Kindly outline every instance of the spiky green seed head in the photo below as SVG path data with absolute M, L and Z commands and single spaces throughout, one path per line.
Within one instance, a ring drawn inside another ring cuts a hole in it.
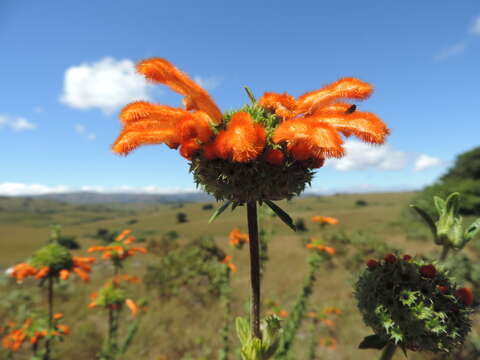
M 378 336 L 386 341 L 390 341 L 405 349 L 416 351 L 449 352 L 462 345 L 471 328 L 470 315 L 472 311 L 471 306 L 464 304 L 465 300 L 456 296 L 457 286 L 447 275 L 445 271 L 429 263 L 407 257 L 403 259 L 390 256 L 382 260 L 369 261 L 367 269 L 361 274 L 355 285 L 355 296 L 358 302 L 358 307 L 363 316 L 364 321 Z

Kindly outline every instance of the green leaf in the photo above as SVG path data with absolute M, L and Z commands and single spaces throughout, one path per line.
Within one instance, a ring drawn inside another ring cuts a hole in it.
M 441 215 L 445 212 L 446 206 L 446 201 L 441 198 L 437 196 L 434 196 L 434 203 L 438 213 Z
M 231 203 L 231 201 L 226 201 L 213 213 L 208 222 L 209 224 L 213 222 L 214 220 L 226 210 Z
M 414 209 L 423 219 L 426 222 L 430 229 L 435 239 L 436 239 L 437 235 L 437 229 L 435 224 L 433 220 L 428 213 L 424 210 L 415 205 L 412 205 L 411 203 L 410 207 Z
M 237 317 L 236 320 L 236 327 L 237 335 L 242 345 L 245 345 L 250 338 L 251 337 L 250 332 L 250 328 L 249 323 L 246 319 L 241 317 Z
M 277 214 L 282 221 L 294 231 L 296 231 L 297 230 L 295 225 L 293 222 L 292 218 L 283 210 L 271 201 L 269 200 L 265 200 L 264 202 Z
M 480 230 L 480 218 L 476 220 L 466 229 L 465 234 L 466 235 L 464 235 L 467 241 L 470 241 Z
M 446 213 L 450 214 L 451 216 L 455 216 L 458 212 L 460 204 L 460 195 L 458 192 L 454 192 L 447 197 L 446 202 Z
M 365 337 L 359 345 L 359 349 L 380 349 L 384 348 L 388 341 L 385 339 L 375 334 L 374 335 L 370 335 Z

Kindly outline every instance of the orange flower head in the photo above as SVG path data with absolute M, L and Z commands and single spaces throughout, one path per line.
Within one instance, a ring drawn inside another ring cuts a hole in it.
M 332 350 L 336 349 L 337 345 L 337 341 L 335 338 L 331 337 L 326 337 L 328 338 L 321 338 L 319 341 L 320 346 L 325 348 L 328 349 Z
M 235 264 L 232 263 L 232 256 L 225 256 L 225 258 L 220 262 L 226 265 L 233 273 L 237 272 L 237 268 Z
M 241 233 L 239 228 L 235 228 L 230 232 L 229 237 L 229 243 L 233 246 L 237 248 L 241 249 L 245 243 L 248 243 L 249 239 L 248 235 L 247 234 L 243 234 Z
M 331 225 L 335 225 L 339 223 L 338 219 L 332 217 L 318 216 L 313 216 L 311 219 L 312 222 L 314 222 L 318 223 L 322 225 L 330 224 Z
M 137 71 L 153 82 L 163 84 L 183 96 L 183 107 L 172 107 L 139 101 L 126 105 L 120 113 L 120 120 L 123 128 L 112 146 L 113 152 L 124 156 L 142 145 L 164 144 L 173 149 L 178 149 L 181 156 L 190 161 L 190 167 L 196 183 L 219 200 L 229 200 L 237 204 L 255 201 L 288 199 L 302 192 L 311 181 L 315 170 L 321 168 L 327 158 L 339 158 L 345 155 L 343 137 L 356 136 L 362 141 L 374 144 L 383 144 L 389 133 L 387 126 L 375 114 L 357 110 L 356 105 L 348 102 L 363 100 L 369 97 L 373 90 L 371 85 L 353 77 L 343 78 L 320 89 L 306 93 L 297 98 L 285 93 L 267 92 L 256 101 L 251 91 L 247 91 L 252 102 L 238 110 L 223 114 L 205 90 L 167 60 L 160 58 L 151 58 L 141 61 L 137 66 Z M 111 258 L 114 253 L 104 253 L 104 258 Z

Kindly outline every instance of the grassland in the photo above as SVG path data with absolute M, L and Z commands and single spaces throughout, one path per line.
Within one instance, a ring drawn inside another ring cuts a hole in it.
M 302 233 L 294 233 L 274 217 L 268 223 L 275 231 L 269 250 L 269 260 L 263 284 L 263 297 L 274 300 L 288 311 L 294 303 L 307 270 L 307 251 L 300 240 L 320 235 L 320 228 L 308 219 L 316 214 L 339 218 L 340 224 L 321 233 L 323 238 L 359 236 L 370 239 L 360 244 L 360 250 L 339 244 L 331 244 L 343 250 L 335 257 L 333 267 L 321 269 L 311 301 L 311 310 L 320 310 L 326 306 L 339 306 L 343 312 L 331 330 L 339 340 L 336 350 L 320 349 L 318 359 L 373 359 L 378 357 L 377 351 L 357 350 L 358 342 L 372 331 L 363 326 L 354 303 L 352 287 L 361 262 L 385 247 L 397 248 L 404 253 L 434 255 L 436 250 L 430 242 L 408 239 L 406 231 L 419 226 L 402 219 L 413 193 L 389 193 L 382 194 L 340 195 L 321 197 L 306 197 L 279 204 L 296 219 L 303 218 L 308 230 Z M 75 205 L 46 200 L 0 198 L 0 270 L 24 260 L 49 238 L 49 224 L 62 224 L 65 235 L 76 236 L 83 248 L 76 253 L 84 255 L 86 247 L 99 243 L 93 236 L 99 228 L 118 230 L 131 228 L 138 237 L 143 237 L 147 243 L 170 231 L 177 231 L 181 243 L 202 235 L 213 236 L 220 247 L 232 255 L 239 270 L 233 276 L 232 283 L 234 300 L 232 313 L 245 316 L 249 292 L 248 251 L 231 248 L 228 244 L 227 235 L 234 226 L 246 232 L 245 208 L 238 208 L 234 213 L 226 212 L 212 224 L 206 224 L 212 210 L 203 210 L 204 203 L 175 204 L 171 205 L 141 204 Z M 155 291 L 147 291 L 142 286 L 137 295 L 149 297 L 149 309 L 137 338 L 124 359 L 181 360 L 217 359 L 216 352 L 221 343 L 220 330 L 223 325 L 219 313 L 221 306 L 216 299 L 200 302 L 181 296 L 167 300 L 159 298 Z M 72 333 L 65 342 L 59 345 L 59 359 L 94 359 L 106 330 L 104 313 L 87 309 L 88 296 L 111 273 L 106 263 L 95 265 L 92 282 L 85 285 L 73 280 L 62 292 L 62 297 L 56 301 L 56 310 L 65 313 L 66 322 L 72 327 Z M 0 296 L 0 316 L 8 317 L 8 295 L 19 289 L 41 294 L 32 281 L 19 285 L 3 280 L 0 290 L 5 293 Z M 130 260 L 128 272 L 143 276 L 147 264 L 156 264 L 160 259 L 152 253 L 143 257 L 139 256 Z M 308 336 L 307 327 L 302 327 L 295 344 L 295 359 L 305 360 Z M 179 211 L 187 214 L 188 222 L 178 224 L 176 215 Z M 366 200 L 367 206 L 358 206 L 357 200 Z M 411 359 L 426 358 L 414 354 Z M 232 329 L 232 340 L 237 343 Z M 18 359 L 27 359 L 19 353 Z

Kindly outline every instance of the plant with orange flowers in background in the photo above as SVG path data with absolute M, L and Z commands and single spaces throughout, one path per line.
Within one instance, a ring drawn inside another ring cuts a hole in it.
M 136 283 L 141 282 L 139 278 L 119 273 L 123 268 L 123 262 L 130 257 L 138 253 L 143 254 L 147 253 L 146 248 L 135 246 L 131 246 L 136 240 L 130 229 L 125 229 L 116 237 L 114 241 L 105 246 L 94 246 L 86 250 L 90 253 L 97 252 L 102 252 L 102 259 L 110 261 L 113 267 L 113 278 L 107 281 L 103 287 L 98 292 L 91 294 L 92 301 L 89 306 L 91 308 L 100 307 L 108 310 L 108 334 L 100 356 L 100 360 L 113 360 L 117 359 L 124 354 L 130 345 L 138 330 L 140 323 L 140 318 L 138 318 L 130 324 L 123 342 L 120 345 L 118 340 L 119 332 L 119 325 L 120 317 L 124 304 L 130 309 L 132 316 L 136 317 L 139 312 L 140 307 L 135 301 L 127 297 L 126 292 L 125 284 L 130 283 Z
M 2 346 L 7 349 L 9 358 L 13 358 L 13 354 L 25 345 L 29 345 L 32 353 L 32 360 L 50 359 L 51 354 L 47 352 L 47 348 L 40 346 L 42 342 L 46 343 L 51 341 L 54 337 L 62 341 L 63 337 L 70 334 L 70 327 L 62 323 L 63 315 L 58 313 L 50 317 L 44 314 L 36 313 L 30 313 L 26 319 L 17 323 L 18 322 L 9 321 L 3 329 Z
M 114 360 L 119 358 L 127 351 L 139 329 L 141 317 L 138 315 L 146 310 L 146 304 L 144 300 L 139 301 L 138 303 L 127 296 L 127 289 L 125 285 L 128 283 L 137 284 L 141 281 L 138 277 L 122 274 L 115 276 L 106 282 L 102 288 L 97 292 L 91 294 L 91 301 L 88 308 L 101 308 L 108 311 L 108 326 L 109 324 L 108 336 L 100 354 L 98 359 L 105 360 Z M 120 343 L 118 342 L 120 315 L 125 306 L 130 310 L 131 315 L 134 319 L 127 328 L 125 337 Z
M 119 115 L 123 129 L 111 148 L 116 154 L 126 155 L 141 145 L 154 144 L 164 144 L 173 149 L 178 149 L 181 155 L 188 160 L 196 183 L 219 200 L 227 200 L 212 216 L 211 221 L 230 206 L 247 205 L 251 267 L 252 296 L 251 317 L 251 341 L 242 341 L 244 358 L 251 358 L 255 355 L 262 359 L 273 349 L 262 349 L 262 335 L 260 327 L 260 275 L 257 212 L 257 203 L 266 203 L 286 224 L 295 229 L 292 218 L 271 201 L 287 199 L 300 194 L 312 179 L 315 169 L 322 167 L 326 158 L 341 158 L 344 154 L 342 134 L 347 137 L 353 135 L 368 143 L 382 144 L 389 132 L 385 124 L 373 113 L 356 111 L 356 107 L 344 100 L 363 100 L 369 97 L 373 90 L 371 85 L 355 78 L 343 78 L 318 90 L 306 93 L 296 99 L 291 95 L 267 92 L 257 101 L 250 90 L 245 88 L 252 103 L 236 111 L 227 112 L 223 114 L 205 90 L 165 59 L 153 58 L 139 62 L 136 69 L 152 82 L 164 84 L 174 91 L 184 96 L 182 109 L 140 101 L 126 105 Z M 269 319 L 268 324 L 276 328 L 276 321 Z
M 57 226 L 53 226 L 49 244 L 37 250 L 27 262 L 14 266 L 10 275 L 17 280 L 17 283 L 22 283 L 26 277 L 33 277 L 40 281 L 41 287 L 46 283 L 47 290 L 48 320 L 53 318 L 54 294 L 54 282 L 61 280 L 67 280 L 73 272 L 85 282 L 89 282 L 89 274 L 91 270 L 92 263 L 95 262 L 95 258 L 85 257 L 73 256 L 68 249 L 56 242 L 61 236 L 60 232 L 61 228 Z M 51 351 L 51 337 L 47 337 L 45 344 L 45 351 L 44 360 L 49 360 Z M 49 320 L 49 333 L 53 331 L 53 322 Z
M 314 286 L 317 278 L 317 273 L 323 263 L 329 263 L 336 252 L 333 247 L 324 246 L 320 248 L 316 246 L 312 247 L 306 247 L 311 251 L 307 259 L 309 266 L 309 271 L 304 280 L 303 286 L 299 295 L 297 298 L 293 308 L 285 322 L 279 348 L 274 358 L 277 360 L 284 360 L 288 359 L 302 321 L 306 318 L 308 305 L 310 299 L 313 293 Z
M 110 260 L 114 267 L 115 275 L 123 266 L 123 261 L 132 256 L 139 253 L 142 254 L 147 254 L 147 249 L 143 247 L 135 246 L 131 246 L 137 239 L 131 235 L 131 230 L 127 229 L 121 232 L 116 238 L 113 242 L 105 246 L 95 246 L 91 247 L 87 250 L 89 253 L 98 252 L 102 252 L 101 258 L 105 260 Z
M 244 245 L 244 244 L 248 243 L 249 237 L 248 239 L 248 234 L 244 234 L 240 232 L 240 229 L 236 227 L 229 233 L 229 242 L 230 244 L 238 249 L 242 249 Z
M 318 340 L 319 332 L 320 325 L 323 325 L 324 330 L 326 330 L 328 334 L 328 338 L 336 340 L 335 323 L 332 318 L 337 315 L 341 314 L 341 309 L 334 307 L 327 307 L 323 309 L 325 310 L 319 312 L 311 311 L 307 313 L 307 318 L 310 319 L 310 340 L 308 360 L 317 360 L 317 354 L 318 344 L 322 345 L 321 340 Z

